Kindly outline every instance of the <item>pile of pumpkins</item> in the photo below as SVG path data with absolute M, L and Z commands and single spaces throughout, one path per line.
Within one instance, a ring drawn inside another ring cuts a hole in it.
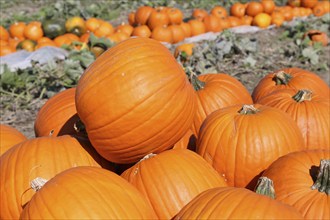
M 150 38 L 136 37 L 117 44 L 99 56 L 82 75 L 76 87 L 62 91 L 48 100 L 41 108 L 35 120 L 35 138 L 28 139 L 13 127 L 1 124 L 0 189 L 0 219 L 247 219 L 330 219 L 329 203 L 330 183 L 329 179 L 330 163 L 329 137 L 330 125 L 330 88 L 319 76 L 309 71 L 293 67 L 279 70 L 265 76 L 250 94 L 243 84 L 233 77 L 225 73 L 195 75 L 191 72 L 186 73 L 168 49 L 158 41 Z
M 329 1 L 308 0 L 289 0 L 286 6 L 277 6 L 273 0 L 262 0 L 258 1 L 252 1 L 244 4 L 237 2 L 232 5 L 228 11 L 223 6 L 214 6 L 209 12 L 204 9 L 194 9 L 189 17 L 185 17 L 184 13 L 180 9 L 172 7 L 159 7 L 141 6 L 135 11 L 128 14 L 127 21 L 115 26 L 109 22 L 98 18 L 92 17 L 85 20 L 81 17 L 72 17 L 65 21 L 57 19 L 55 20 L 47 20 L 42 22 L 34 21 L 27 24 L 24 22 L 16 22 L 10 25 L 7 31 L 2 25 L 0 28 L 0 56 L 6 55 L 20 49 L 24 49 L 28 51 L 33 51 L 45 46 L 53 46 L 60 47 L 64 45 L 69 45 L 75 49 L 89 48 L 87 44 L 91 33 L 99 38 L 105 38 L 110 40 L 110 42 L 117 43 L 133 36 L 145 37 L 154 39 L 163 42 L 174 44 L 181 42 L 186 38 L 199 35 L 208 32 L 220 32 L 228 28 L 244 25 L 254 25 L 261 28 L 265 28 L 271 25 L 281 26 L 285 21 L 289 21 L 296 17 L 302 17 L 311 15 L 320 16 L 330 12 L 330 5 Z

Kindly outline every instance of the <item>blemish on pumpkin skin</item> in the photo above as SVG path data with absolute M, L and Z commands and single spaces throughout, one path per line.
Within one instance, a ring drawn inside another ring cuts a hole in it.
M 125 73 L 122 73 L 120 74 L 124 77 L 126 74 Z

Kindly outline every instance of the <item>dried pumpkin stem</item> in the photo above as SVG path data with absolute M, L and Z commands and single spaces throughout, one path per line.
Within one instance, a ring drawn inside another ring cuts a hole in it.
M 196 73 L 192 71 L 190 67 L 187 67 L 185 68 L 186 72 L 187 76 L 188 74 L 189 80 L 191 83 L 195 91 L 198 91 L 204 88 L 205 86 L 205 82 L 202 81 L 198 79 L 198 77 Z
M 258 180 L 258 182 L 254 191 L 258 194 L 264 195 L 270 197 L 270 198 L 275 199 L 275 191 L 273 181 L 267 177 L 260 177 Z
M 276 85 L 287 85 L 292 78 L 293 78 L 292 75 L 289 74 L 284 72 L 285 71 L 279 71 L 274 74 L 273 80 L 275 81 Z
M 301 89 L 303 90 L 300 90 L 292 97 L 296 102 L 311 101 L 312 97 L 312 91 L 305 89 Z
M 32 189 L 36 192 L 40 190 L 45 184 L 47 181 L 46 179 L 39 177 L 37 177 L 31 181 L 30 185 Z
M 243 106 L 239 111 L 240 114 L 245 114 L 243 115 L 251 114 L 255 114 L 260 111 L 261 110 L 259 110 L 252 105 L 243 105 Z
M 323 192 L 327 194 L 328 195 L 330 195 L 330 159 L 322 159 L 320 162 L 319 172 L 318 173 L 317 178 L 315 182 L 311 187 L 312 191 L 313 190 L 317 189 L 319 192 Z

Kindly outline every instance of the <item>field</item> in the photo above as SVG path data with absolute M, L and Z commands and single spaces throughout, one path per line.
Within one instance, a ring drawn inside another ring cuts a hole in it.
M 287 67 L 298 67 L 315 72 L 317 74 L 329 84 L 330 50 L 329 44 L 324 47 L 317 45 L 313 47 L 302 43 L 302 36 L 308 29 L 318 29 L 326 32 L 328 36 L 330 35 L 329 22 L 329 13 L 325 16 L 319 17 L 298 18 L 292 21 L 286 23 L 280 27 L 272 27 L 255 32 L 239 33 L 234 33 L 229 30 L 222 33 L 218 33 L 216 39 L 208 40 L 201 40 L 196 43 L 196 52 L 192 58 L 191 65 L 196 72 L 201 73 L 209 73 L 222 72 L 233 76 L 240 80 L 246 87 L 251 92 L 261 78 L 266 74 L 279 69 Z M 38 111 L 48 98 L 54 93 L 48 84 L 41 86 L 48 87 L 45 95 L 40 96 L 40 91 L 29 91 L 29 93 L 15 94 L 2 90 L 1 97 L 1 122 L 14 126 L 28 137 L 34 137 L 34 132 L 33 128 L 34 120 Z M 1 19 L 4 23 L 9 22 L 11 17 L 18 19 L 27 19 L 24 13 L 35 14 L 45 7 L 47 1 L 29 1 L 25 3 L 18 1 L 2 1 L 3 7 L 1 7 Z M 119 6 L 113 2 L 105 1 L 109 6 L 118 7 L 116 9 L 107 14 L 111 23 L 116 25 L 127 20 L 128 13 L 144 3 L 145 2 L 134 1 L 134 4 L 122 4 L 120 9 L 125 8 L 125 10 L 118 10 Z M 192 12 L 193 7 L 202 7 L 209 10 L 216 2 L 211 0 L 208 4 L 202 1 L 192 1 L 188 3 L 159 1 L 158 4 L 172 4 L 182 9 L 187 17 Z M 171 45 L 167 47 L 173 52 L 176 45 Z M 81 2 L 80 7 L 84 6 L 86 2 Z M 84 68 L 79 70 L 82 74 Z M 280 0 L 278 4 L 284 4 Z M 71 86 L 75 86 L 73 81 Z M 32 21 L 35 17 L 31 16 Z M 231 1 L 225 4 L 231 4 Z

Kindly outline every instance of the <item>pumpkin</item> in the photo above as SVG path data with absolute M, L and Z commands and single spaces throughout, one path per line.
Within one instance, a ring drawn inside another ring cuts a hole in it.
M 1 208 L 0 219 L 18 219 L 22 210 L 35 193 L 30 185 L 32 180 L 39 177 L 49 180 L 60 172 L 72 167 L 81 166 L 95 166 L 100 167 L 101 165 L 107 168 L 111 169 L 111 164 L 98 155 L 87 139 L 76 138 L 66 135 L 58 137 L 41 137 L 28 140 L 14 146 L 0 157 L 0 202 Z
M 244 188 L 226 187 L 218 187 L 206 190 L 198 195 L 194 199 L 181 209 L 179 213 L 172 220 L 187 219 L 303 219 L 300 213 L 292 207 L 262 195 L 260 195 Z
M 25 135 L 15 128 L 9 125 L 5 124 L 0 124 L 0 156 L 5 153 L 8 149 L 17 144 L 26 140 L 27 140 L 27 137 Z
M 314 44 L 318 42 L 322 44 L 323 46 L 327 46 L 328 42 L 329 44 L 329 39 L 326 33 L 318 30 L 309 30 L 303 35 L 303 39 L 307 38 L 312 42 L 309 44 Z
M 264 12 L 263 4 L 260 2 L 253 1 L 249 2 L 246 8 L 245 14 L 249 16 L 252 16 L 253 17 L 259 14 L 260 13 Z
M 174 56 L 177 57 L 178 57 L 180 53 L 184 53 L 186 57 L 187 58 L 191 56 L 192 56 L 193 52 L 193 48 L 195 47 L 195 44 L 191 43 L 183 43 L 185 44 L 181 44 L 177 46 L 176 47 L 174 52 Z
M 170 148 L 185 134 L 191 125 L 195 112 L 195 95 L 192 87 L 187 78 L 183 69 L 168 49 L 159 42 L 152 39 L 138 37 L 126 40 L 109 49 L 90 65 L 79 80 L 76 90 L 76 107 L 79 116 L 85 126 L 89 139 L 98 152 L 104 157 L 110 161 L 118 163 L 135 163 L 149 153 L 158 153 Z
M 200 127 L 206 117 L 213 112 L 219 109 L 239 104 L 252 104 L 253 102 L 251 97 L 248 91 L 240 81 L 233 77 L 227 74 L 223 73 L 218 73 L 214 74 L 202 74 L 198 76 L 191 74 L 191 82 L 196 92 L 197 100 L 197 108 L 195 116 L 193 122 L 193 130 L 194 134 L 198 137 Z
M 185 34 L 185 36 L 186 38 L 191 37 L 192 31 L 191 33 L 191 28 L 190 24 L 186 22 L 182 22 L 180 25 L 182 28 Z
M 75 128 L 75 123 L 79 121 L 79 118 L 76 111 L 75 102 L 75 88 L 71 88 L 62 91 L 50 98 L 40 109 L 36 117 L 34 125 L 35 134 L 37 137 L 44 136 L 58 136 L 68 134 L 78 134 Z
M 205 25 L 206 32 L 216 32 L 214 33 L 222 31 L 222 27 L 220 22 L 220 18 L 216 17 L 217 16 L 210 14 L 212 15 L 209 15 L 205 16 L 203 21 Z
M 206 32 L 206 28 L 204 22 L 200 20 L 196 19 L 191 19 L 193 20 L 189 20 L 188 23 L 191 27 L 191 36 L 196 36 L 202 34 Z
M 86 33 L 87 29 L 85 21 L 82 17 L 76 16 L 68 18 L 65 23 L 65 28 L 68 33 L 72 33 L 78 36 L 80 36 L 85 33 Z
M 169 17 L 170 22 L 168 23 L 174 25 L 176 25 L 174 24 L 178 25 L 182 23 L 183 21 L 183 17 L 184 17 L 183 13 L 180 9 L 176 8 L 168 8 L 166 11 Z
M 143 37 L 149 38 L 151 36 L 151 32 L 150 28 L 146 25 L 142 25 L 135 27 L 132 33 L 132 36 Z
M 101 168 L 84 166 L 85 167 L 77 167 L 66 170 L 60 173 L 44 184 L 38 192 L 31 200 L 22 213 L 21 218 L 24 219 L 156 219 L 156 216 L 152 208 L 138 190 L 126 181 L 116 174 L 107 170 Z
M 194 8 L 196 9 L 193 9 L 192 16 L 192 18 L 200 21 L 203 21 L 204 17 L 205 17 L 209 14 L 208 13 L 206 10 L 198 8 Z
M 172 33 L 173 43 L 177 43 L 183 41 L 185 38 L 185 32 L 182 27 L 183 26 L 177 25 L 173 24 L 175 25 L 171 25 L 167 27 L 170 29 Z
M 252 24 L 261 28 L 266 28 L 270 26 L 272 19 L 272 18 L 269 14 L 265 13 L 260 13 L 256 15 L 253 19 Z
M 262 97 L 267 95 L 276 90 L 285 88 L 304 89 L 312 90 L 314 94 L 323 95 L 321 96 L 329 97 L 330 88 L 318 75 L 312 72 L 299 68 L 285 68 L 266 75 L 260 80 L 254 89 L 252 93 L 252 97 L 255 103 Z
M 135 15 L 135 19 L 134 19 L 136 24 L 139 25 L 146 25 L 151 14 L 155 9 L 149 6 L 141 6 L 136 10 Z
M 260 99 L 257 103 L 270 106 L 275 107 L 284 111 L 290 115 L 297 123 L 303 135 L 305 143 L 307 149 L 312 149 L 329 148 L 330 139 L 329 135 L 330 131 L 330 101 L 329 99 L 312 94 L 312 91 L 308 90 L 282 89 L 283 90 L 278 90 Z
M 239 17 L 243 17 L 245 14 L 246 9 L 245 5 L 239 2 L 236 2 L 230 6 L 230 15 L 232 16 Z
M 301 0 L 301 6 L 307 8 L 314 8 L 318 2 L 318 0 Z
M 201 157 L 196 153 L 186 149 L 172 149 L 163 152 L 157 155 L 148 155 L 136 164 L 122 173 L 121 176 L 135 186 L 148 200 L 154 209 L 159 219 L 170 219 L 181 210 L 180 209 L 201 192 L 214 187 L 228 186 L 223 178 Z
M 228 14 L 226 8 L 216 5 L 218 6 L 215 6 L 211 9 L 210 14 L 222 19 L 228 16 Z
M 65 24 L 64 20 L 60 19 L 52 19 L 50 20 L 45 20 L 42 24 L 42 28 L 44 32 L 44 35 L 49 38 L 54 39 L 54 38 L 63 34 L 66 32 L 65 25 Z
M 295 121 L 289 115 L 278 109 L 263 105 L 256 104 L 254 105 L 238 105 L 220 109 L 210 114 L 204 121 L 200 130 L 197 142 L 197 153 L 199 154 L 218 171 L 218 173 L 226 178 L 229 186 L 241 187 L 245 187 L 253 190 L 261 173 L 274 161 L 279 157 L 291 152 L 301 150 L 305 148 L 302 135 Z
M 135 11 L 131 11 L 128 15 L 128 23 L 134 27 L 136 25 L 135 16 Z
M 272 0 L 261 0 L 260 4 L 261 3 L 263 7 L 263 12 L 268 14 L 272 14 L 272 13 L 274 10 L 276 6 L 274 1 Z
M 278 27 L 282 25 L 285 21 L 284 15 L 281 12 L 275 11 L 271 14 L 271 24 L 273 24 L 277 26 Z
M 173 43 L 173 34 L 172 29 L 166 26 L 157 26 L 152 30 L 151 37 L 153 39 L 162 42 Z
M 290 153 L 276 160 L 267 168 L 263 174 L 264 177 L 267 177 L 274 182 L 275 198 L 281 202 L 292 206 L 296 209 L 303 215 L 305 219 L 330 219 L 329 199 L 330 193 L 330 183 L 329 179 L 330 167 L 330 150 L 320 150 L 308 150 Z
M 132 25 L 124 23 L 121 23 L 120 25 L 116 27 L 116 32 L 118 32 L 118 31 L 126 33 L 128 36 L 131 36 L 132 32 L 133 32 L 134 28 Z
M 148 27 L 152 30 L 159 26 L 166 26 L 170 23 L 170 19 L 168 13 L 160 8 L 153 10 L 150 15 L 147 22 Z

